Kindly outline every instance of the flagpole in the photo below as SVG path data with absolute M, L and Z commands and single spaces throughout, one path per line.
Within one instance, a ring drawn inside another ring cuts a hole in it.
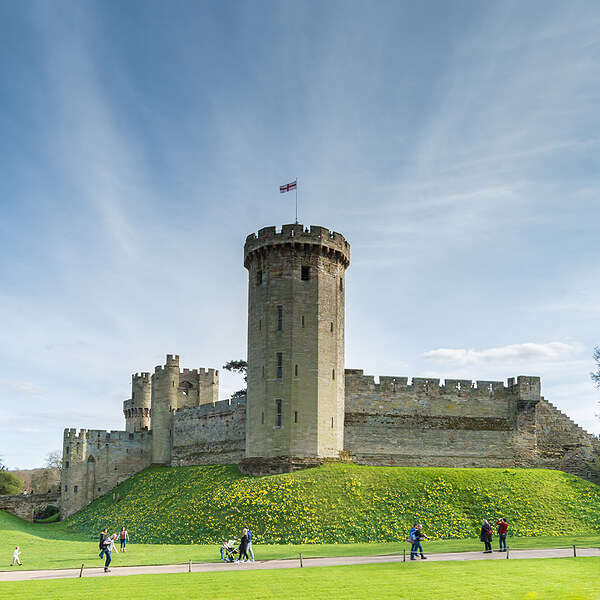
M 295 181 L 296 183 L 295 189 L 296 191 L 296 218 L 295 223 L 298 224 L 298 188 L 297 183 L 298 179 L 297 177 Z

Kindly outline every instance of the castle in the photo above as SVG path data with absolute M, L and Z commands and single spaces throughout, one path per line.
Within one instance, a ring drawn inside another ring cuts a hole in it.
M 243 262 L 249 273 L 247 397 L 218 402 L 219 371 L 212 369 L 180 369 L 178 355 L 167 355 L 165 365 L 133 376 L 131 398 L 124 402 L 125 431 L 64 430 L 60 512 L 65 516 L 76 512 L 135 473 L 151 465 L 192 465 L 237 463 L 243 473 L 253 475 L 275 473 L 316 465 L 328 460 L 349 460 L 358 464 L 466 467 L 527 467 L 560 469 L 592 480 L 598 476 L 591 465 L 600 455 L 600 443 L 542 397 L 539 377 L 520 376 L 504 382 L 446 379 L 442 385 L 434 378 L 379 377 L 379 383 L 359 370 L 344 369 L 345 272 L 350 263 L 350 246 L 342 235 L 317 226 L 306 228 L 298 223 L 283 226 L 280 232 L 270 226 L 246 237 Z

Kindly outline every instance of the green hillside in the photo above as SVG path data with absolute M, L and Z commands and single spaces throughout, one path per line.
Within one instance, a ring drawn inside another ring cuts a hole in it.
M 374 467 L 334 464 L 287 474 L 255 478 L 242 476 L 235 465 L 147 469 L 122 484 L 112 492 L 66 520 L 63 525 L 68 530 L 95 536 L 103 526 L 115 531 L 124 524 L 135 541 L 150 543 L 204 544 L 217 543 L 240 532 L 244 524 L 252 527 L 255 543 L 336 543 L 402 541 L 414 520 L 421 522 L 427 535 L 433 538 L 465 538 L 478 536 L 482 518 L 492 521 L 501 516 L 508 519 L 512 536 L 587 534 L 600 533 L 600 487 L 559 471 L 535 470 Z M 121 500 L 117 502 L 112 498 L 117 492 Z

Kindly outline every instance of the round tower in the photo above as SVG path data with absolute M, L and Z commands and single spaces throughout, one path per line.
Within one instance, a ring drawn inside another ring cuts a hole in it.
M 342 235 L 316 225 L 305 230 L 303 224 L 289 224 L 277 234 L 275 227 L 267 227 L 247 237 L 244 249 L 244 264 L 249 273 L 248 341 L 248 377 L 246 459 L 280 457 L 291 459 L 338 457 L 343 448 L 344 408 L 344 351 L 345 271 L 349 265 L 350 247 Z
M 126 431 L 130 433 L 151 429 L 151 378 L 150 373 L 132 374 L 132 392 L 131 399 L 124 401 L 123 408 L 126 424 Z
M 171 456 L 171 448 L 172 410 L 178 409 L 179 377 L 179 355 L 167 355 L 165 365 L 156 367 L 152 382 L 151 409 L 152 441 L 152 464 L 170 464 Z

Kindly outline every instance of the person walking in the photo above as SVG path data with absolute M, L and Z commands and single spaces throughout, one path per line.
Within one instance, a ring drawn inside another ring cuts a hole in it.
M 19 559 L 19 556 L 21 553 L 18 546 L 16 546 L 14 551 L 13 554 L 13 559 L 10 565 L 12 567 L 15 563 L 19 566 L 23 565 L 22 564 Z
M 500 518 L 496 523 L 498 528 L 497 530 L 499 537 L 499 552 L 507 551 L 506 541 L 508 525 L 506 519 Z
M 424 556 L 423 549 L 420 541 L 424 538 L 428 540 L 430 539 L 423 533 L 421 524 L 416 524 L 414 530 L 413 534 L 414 542 L 411 549 L 411 560 L 416 560 L 416 556 L 420 553 L 421 559 L 425 559 L 428 558 Z
M 491 540 L 492 542 L 492 527 L 486 519 L 483 519 L 482 524 L 480 536 L 480 541 L 485 544 L 485 548 L 484 553 L 491 553 L 492 551 Z
M 100 535 L 99 542 L 99 550 L 100 548 L 99 558 L 104 558 L 105 551 L 105 547 L 104 543 L 107 537 L 107 528 L 104 528 L 101 533 Z
M 239 549 L 239 562 L 247 562 L 248 560 L 247 548 L 248 544 L 248 528 L 243 528 L 243 534 L 240 540 Z M 245 556 L 245 561 L 244 559 Z
M 248 539 L 247 548 L 247 552 L 250 557 L 250 562 L 255 562 L 255 560 L 252 547 L 252 533 L 250 529 L 246 527 Z
M 129 540 L 129 536 L 127 531 L 125 527 L 123 526 L 119 534 L 120 548 L 121 552 L 126 552 L 126 545 Z
M 116 532 L 110 536 L 106 537 L 104 541 L 104 551 L 106 558 L 104 568 L 104 572 L 110 572 L 109 566 L 111 562 L 112 558 L 112 551 L 115 551 L 118 555 L 119 551 L 115 548 L 114 542 L 117 537 Z

